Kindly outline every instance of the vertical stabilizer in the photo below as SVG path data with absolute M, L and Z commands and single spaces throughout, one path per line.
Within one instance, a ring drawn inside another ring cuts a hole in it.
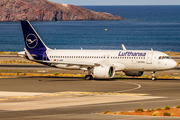
M 25 50 L 26 54 L 30 60 L 45 60 L 49 61 L 49 57 L 48 59 L 47 54 L 46 52 L 49 48 L 46 46 L 37 33 L 30 23 L 29 21 L 25 20 L 26 21 L 21 21 L 21 24 L 24 37 L 24 40 L 26 48 Z
M 37 33 L 29 22 L 30 21 L 25 20 L 23 21 L 21 21 L 22 30 L 23 30 L 24 39 L 26 47 L 27 50 L 30 51 L 46 51 L 48 48 L 41 39 Z

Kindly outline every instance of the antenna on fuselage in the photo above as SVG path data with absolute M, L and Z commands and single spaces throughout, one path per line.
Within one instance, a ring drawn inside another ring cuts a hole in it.
M 123 50 L 127 50 L 125 46 L 122 44 L 122 46 Z
M 151 48 L 151 51 L 153 51 L 153 48 Z

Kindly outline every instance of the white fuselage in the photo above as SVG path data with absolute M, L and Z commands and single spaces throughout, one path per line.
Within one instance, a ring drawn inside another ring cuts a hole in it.
M 168 57 L 168 55 L 162 52 L 156 51 L 150 51 L 146 50 L 142 51 L 138 50 L 47 50 L 46 52 L 49 59 L 54 62 L 58 62 L 85 63 L 89 64 L 90 63 L 94 64 L 95 63 L 103 65 L 112 65 L 115 67 L 115 71 L 157 71 L 168 70 L 173 68 L 177 66 L 177 63 L 173 60 Z M 81 67 L 77 65 L 73 66 L 70 66 L 62 64 L 63 65 L 59 64 L 58 66 L 59 68 L 70 69 L 78 69 Z M 81 68 L 82 70 L 86 70 L 86 68 Z M 43 59 L 46 60 L 46 58 Z

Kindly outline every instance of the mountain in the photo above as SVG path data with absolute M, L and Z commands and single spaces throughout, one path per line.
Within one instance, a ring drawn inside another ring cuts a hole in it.
M 91 10 L 86 9 L 82 7 L 66 4 L 62 4 L 51 2 L 47 0 L 0 0 L 0 21 L 18 21 L 22 20 L 37 21 L 71 21 L 90 20 L 124 20 L 119 16 L 115 16 L 109 13 L 96 12 Z

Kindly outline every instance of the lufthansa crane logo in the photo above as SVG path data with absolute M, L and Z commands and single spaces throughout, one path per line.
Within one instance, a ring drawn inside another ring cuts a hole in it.
M 28 48 L 32 49 L 36 47 L 38 43 L 38 41 L 37 36 L 33 34 L 29 34 L 26 38 L 26 44 Z

